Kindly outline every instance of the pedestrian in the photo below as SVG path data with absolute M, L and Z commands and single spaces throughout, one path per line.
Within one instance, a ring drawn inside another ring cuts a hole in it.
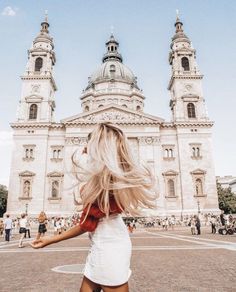
M 225 222 L 226 222 L 224 214 L 224 212 L 225 211 L 221 210 L 220 219 L 221 225 L 224 226 L 225 226 Z
M 7 213 L 6 218 L 4 221 L 5 237 L 5 241 L 9 242 L 10 240 L 10 236 L 12 228 L 12 218 L 11 220 L 9 213 L 8 215 Z
M 200 220 L 198 216 L 195 216 L 195 224 L 197 231 L 197 235 L 200 235 L 201 233 L 201 225 Z
M 45 212 L 42 211 L 39 215 L 38 218 L 39 225 L 38 229 L 38 233 L 36 239 L 38 239 L 42 236 L 44 236 L 47 230 L 46 226 L 47 224 L 47 217 L 45 213 Z
M 30 230 L 31 228 L 31 223 L 29 218 L 28 217 L 27 215 L 26 218 L 26 228 L 25 239 L 28 234 L 28 238 L 31 238 Z
M 196 232 L 195 224 L 195 220 L 193 216 L 190 220 L 190 222 L 191 234 L 194 235 L 196 234 L 195 230 Z
M 131 153 L 128 145 L 128 141 L 123 132 L 118 126 L 108 123 L 103 123 L 96 126 L 96 127 L 89 137 L 87 148 L 88 157 L 86 166 L 82 166 L 79 161 L 75 161 L 75 155 L 71 158 L 76 168 L 74 171 L 80 182 L 79 192 L 83 207 L 83 212 L 79 224 L 71 229 L 59 235 L 51 237 L 44 237 L 32 242 L 32 247 L 38 248 L 83 234 L 88 231 L 92 244 L 86 262 L 83 279 L 80 291 L 92 292 L 94 290 L 101 289 L 105 292 L 109 291 L 120 292 L 129 292 L 128 281 L 131 273 L 130 269 L 131 243 L 129 235 L 121 214 L 123 212 L 128 216 L 139 216 L 141 208 L 149 208 L 156 209 L 156 197 L 155 180 L 149 168 L 137 164 Z
M 4 227 L 4 223 L 2 219 L 0 219 L 0 236 L 3 237 Z
M 27 222 L 26 214 L 23 213 L 21 216 L 21 219 L 19 221 L 19 229 L 20 237 L 18 247 L 21 248 L 23 247 L 23 240 L 25 236 L 26 232 L 26 228 Z
M 216 232 L 216 217 L 213 215 L 212 215 L 210 220 L 212 232 L 212 234 L 215 234 Z

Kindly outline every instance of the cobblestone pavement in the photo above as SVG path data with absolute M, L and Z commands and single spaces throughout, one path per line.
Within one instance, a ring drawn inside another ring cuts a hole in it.
M 223 236 L 218 234 L 214 235 L 210 234 L 209 228 L 204 228 L 201 236 L 190 236 L 188 227 L 172 231 L 161 231 L 154 228 L 135 230 L 131 236 L 133 247 L 133 252 L 131 264 L 132 274 L 129 283 L 131 292 L 232 292 L 236 291 L 236 235 L 229 235 Z M 14 237 L 10 243 L 5 243 L 1 237 L 0 241 L 1 276 L 0 281 L 0 292 L 7 292 L 72 292 L 79 291 L 82 276 L 81 271 L 83 267 L 89 247 L 89 241 L 86 235 L 37 250 L 32 249 L 27 243 L 28 239 L 24 242 L 25 248 L 17 248 L 18 236 Z M 57 269 L 65 271 L 59 273 Z

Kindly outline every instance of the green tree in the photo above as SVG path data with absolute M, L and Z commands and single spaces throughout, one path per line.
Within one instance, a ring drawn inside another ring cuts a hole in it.
M 7 201 L 8 191 L 6 186 L 2 185 L 0 185 L 0 216 L 1 218 L 6 211 L 7 203 Z
M 230 187 L 228 188 L 222 188 L 222 187 L 218 182 L 217 184 L 217 188 L 219 204 L 219 208 L 222 210 L 224 210 L 225 214 L 234 213 L 236 213 L 236 195 L 232 192 Z

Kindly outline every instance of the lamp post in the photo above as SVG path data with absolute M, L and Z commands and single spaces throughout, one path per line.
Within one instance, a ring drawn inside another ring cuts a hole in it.
M 198 207 L 198 215 L 200 215 L 200 201 L 198 199 L 197 203 Z
M 25 212 L 27 216 L 28 214 L 28 203 L 26 203 L 25 208 Z

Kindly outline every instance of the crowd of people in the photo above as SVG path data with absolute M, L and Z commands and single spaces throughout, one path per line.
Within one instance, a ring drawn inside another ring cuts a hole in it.
M 23 241 L 26 237 L 31 238 L 31 229 L 37 229 L 37 239 L 45 235 L 48 230 L 53 230 L 54 235 L 60 234 L 78 224 L 80 220 L 79 214 L 74 214 L 69 217 L 58 216 L 48 217 L 45 212 L 41 212 L 38 217 L 31 217 L 26 214 L 22 214 L 21 217 L 11 219 L 9 214 L 7 214 L 4 220 L 0 218 L 0 236 L 5 237 L 5 241 L 8 242 L 18 234 L 20 234 L 19 244 L 19 248 L 23 247 Z M 190 231 L 192 235 L 201 235 L 201 226 L 211 226 L 211 234 L 216 234 L 220 228 L 230 226 L 236 223 L 236 219 L 231 215 L 225 215 L 223 210 L 220 215 L 208 214 L 198 216 L 196 215 L 185 216 L 181 219 L 177 218 L 173 215 L 168 217 L 161 218 L 157 217 L 123 218 L 129 232 L 132 233 L 138 228 L 146 228 L 153 227 L 163 231 L 174 230 L 176 226 L 190 227 Z
M 0 219 L 0 236 L 5 237 L 5 241 L 8 242 L 19 234 L 18 239 L 19 237 L 19 243 L 18 247 L 20 248 L 24 247 L 23 242 L 26 237 L 31 238 L 31 229 L 37 230 L 36 240 L 44 236 L 49 229 L 54 231 L 54 235 L 63 233 L 63 232 L 77 224 L 78 224 L 79 220 L 79 215 L 75 214 L 70 217 L 65 218 L 60 216 L 54 217 L 48 217 L 43 211 L 36 217 L 31 217 L 24 213 L 22 213 L 20 217 L 15 218 L 11 218 L 10 214 L 6 214 L 5 219 Z

